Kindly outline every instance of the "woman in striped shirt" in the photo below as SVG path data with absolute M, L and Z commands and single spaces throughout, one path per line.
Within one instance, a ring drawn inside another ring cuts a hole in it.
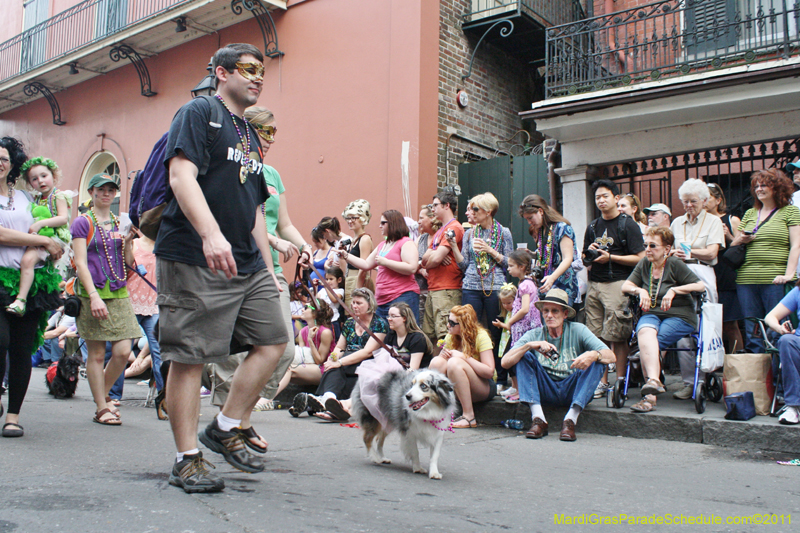
M 780 302 L 785 293 L 785 285 L 796 278 L 796 270 L 800 253 L 800 208 L 790 204 L 793 189 L 792 182 L 780 169 L 755 171 L 751 179 L 751 194 L 754 199 L 754 206 L 746 212 L 739 225 L 740 234 L 731 242 L 732 246 L 747 244 L 746 260 L 737 272 L 737 293 L 745 317 L 763 317 Z M 754 324 L 752 320 L 746 320 L 746 351 L 760 354 L 764 349 L 763 340 L 753 335 Z

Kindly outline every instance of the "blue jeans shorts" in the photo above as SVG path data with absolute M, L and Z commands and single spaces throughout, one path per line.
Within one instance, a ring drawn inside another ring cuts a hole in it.
M 653 314 L 647 313 L 640 318 L 636 328 L 637 334 L 642 328 L 647 327 L 656 329 L 658 333 L 658 340 L 660 349 L 664 349 L 675 344 L 679 340 L 690 335 L 695 332 L 696 328 L 682 319 L 675 317 L 661 318 Z

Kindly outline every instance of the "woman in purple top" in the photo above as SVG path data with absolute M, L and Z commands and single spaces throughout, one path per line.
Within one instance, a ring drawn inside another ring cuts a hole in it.
M 87 377 L 97 409 L 93 421 L 105 425 L 121 425 L 120 411 L 115 408 L 108 395 L 110 389 L 124 369 L 131 350 L 131 339 L 141 337 L 141 332 L 128 296 L 126 285 L 126 264 L 133 264 L 132 240 L 135 234 L 132 230 L 126 237 L 121 236 L 119 219 L 109 210 L 119 188 L 119 178 L 97 173 L 89 182 L 88 189 L 94 205 L 89 212 L 77 218 L 70 228 L 73 240 L 74 257 L 79 283 L 75 284 L 75 292 L 81 301 L 80 313 L 77 319 L 78 333 L 87 342 L 88 356 L 86 367 Z M 104 371 L 103 367 L 107 341 L 112 343 L 112 356 Z

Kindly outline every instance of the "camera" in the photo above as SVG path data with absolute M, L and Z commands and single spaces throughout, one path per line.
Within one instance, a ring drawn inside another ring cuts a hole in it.
M 450 229 L 445 232 L 445 235 L 448 240 L 450 239 L 454 239 L 455 237 L 455 231 L 451 229 Z
M 350 245 L 352 241 L 348 238 L 343 238 L 337 242 L 335 248 L 339 249 L 340 250 L 349 250 Z
M 584 256 L 582 261 L 585 266 L 590 266 L 594 260 L 601 256 L 601 251 L 608 251 L 608 246 L 602 245 L 595 249 L 589 248 L 584 252 Z
M 558 350 L 553 349 L 546 352 L 544 352 L 543 355 L 553 361 L 557 360 L 559 355 L 557 351 Z

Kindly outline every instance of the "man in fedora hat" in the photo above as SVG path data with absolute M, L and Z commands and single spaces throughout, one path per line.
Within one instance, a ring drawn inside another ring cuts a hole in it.
M 569 305 L 567 293 L 560 289 L 553 289 L 535 304 L 542 316 L 545 326 L 528 331 L 522 336 L 500 362 L 505 369 L 516 365 L 520 401 L 530 405 L 533 422 L 527 438 L 538 439 L 547 435 L 549 429 L 542 408 L 542 404 L 570 407 L 562 425 L 560 440 L 575 441 L 575 424 L 581 411 L 590 401 L 607 364 L 616 361 L 614 353 L 583 324 L 566 321 L 575 316 L 575 310 Z

